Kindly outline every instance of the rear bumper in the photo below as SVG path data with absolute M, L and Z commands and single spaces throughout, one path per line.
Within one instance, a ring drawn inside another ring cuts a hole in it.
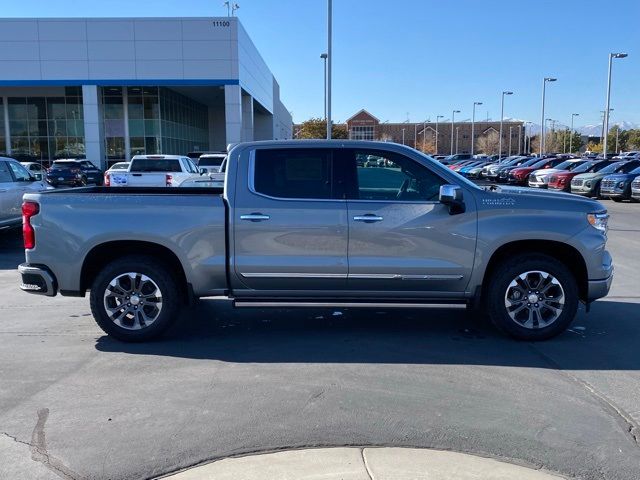
M 21 277 L 20 289 L 29 293 L 50 296 L 55 296 L 57 293 L 57 282 L 55 277 L 46 266 L 32 265 L 25 263 L 18 265 L 18 270 Z

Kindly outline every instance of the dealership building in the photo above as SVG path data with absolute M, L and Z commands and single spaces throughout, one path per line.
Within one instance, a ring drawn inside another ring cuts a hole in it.
M 238 19 L 234 17 L 217 18 L 93 18 L 71 19 L 0 19 L 0 154 L 16 158 L 49 161 L 57 158 L 84 157 L 102 166 L 127 159 L 136 154 L 185 154 L 192 151 L 225 151 L 227 144 L 243 141 L 291 138 L 292 126 L 291 115 L 280 100 L 279 85 Z

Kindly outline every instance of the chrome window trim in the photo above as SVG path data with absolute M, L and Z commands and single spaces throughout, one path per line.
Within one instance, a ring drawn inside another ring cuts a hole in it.
M 409 275 L 401 274 L 352 274 L 330 273 L 316 273 L 284 272 L 277 273 L 267 272 L 243 272 L 239 274 L 245 278 L 321 278 L 350 279 L 396 280 L 416 280 L 420 281 L 447 280 L 461 280 L 464 275 L 452 274 Z
M 327 278 L 346 279 L 348 274 L 334 273 L 303 273 L 293 272 L 289 273 L 285 272 L 281 273 L 257 272 L 249 272 L 247 273 L 240 273 L 241 276 L 245 278 Z
M 321 202 L 336 202 L 343 203 L 347 202 L 370 203 L 412 204 L 429 205 L 440 204 L 442 203 L 438 201 L 405 201 L 383 200 L 342 199 L 324 199 L 302 198 L 276 197 L 272 196 L 256 191 L 254 182 L 255 172 L 255 152 L 260 149 L 257 148 L 250 151 L 249 155 L 248 170 L 248 188 L 251 193 L 258 196 L 272 200 L 281 201 Z
M 256 148 L 249 152 L 248 172 L 248 187 L 250 192 L 255 195 L 265 198 L 278 201 L 290 201 L 313 202 L 334 202 L 345 203 L 347 199 L 330 199 L 308 198 L 303 198 L 275 197 L 256 191 L 255 186 L 255 164 L 256 160 L 255 155 L 256 151 L 262 149 Z

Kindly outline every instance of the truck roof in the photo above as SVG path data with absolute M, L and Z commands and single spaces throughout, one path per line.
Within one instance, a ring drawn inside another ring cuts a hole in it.
M 148 159 L 155 160 L 178 160 L 184 158 L 189 158 L 184 155 L 174 155 L 154 154 L 149 155 L 136 155 L 132 157 L 131 161 L 136 160 Z

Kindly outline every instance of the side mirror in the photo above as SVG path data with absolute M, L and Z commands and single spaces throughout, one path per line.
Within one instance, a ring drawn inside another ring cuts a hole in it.
M 37 181 L 41 181 L 42 179 L 42 174 L 40 173 L 34 173 L 33 176 L 34 180 Z
M 208 173 L 207 169 L 203 167 L 204 168 L 199 168 L 199 173 L 202 175 L 206 174 L 207 173 Z
M 439 201 L 449 207 L 449 213 L 452 215 L 466 212 L 465 211 L 465 205 L 463 199 L 463 191 L 459 186 L 447 184 L 440 186 L 439 195 Z

